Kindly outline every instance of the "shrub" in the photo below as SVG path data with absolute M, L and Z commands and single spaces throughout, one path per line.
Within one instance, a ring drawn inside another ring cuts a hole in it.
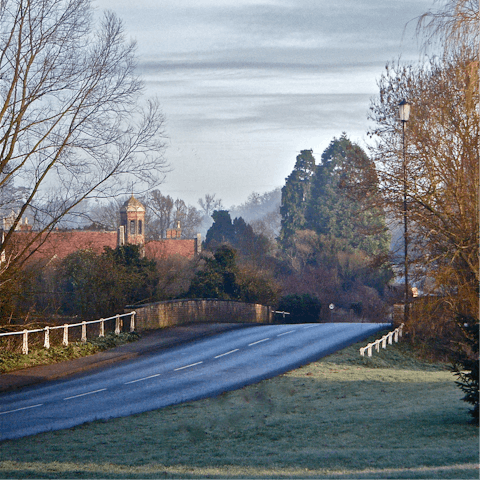
M 455 382 L 465 395 L 462 400 L 473 406 L 470 412 L 474 420 L 478 423 L 479 419 L 479 323 L 472 317 L 458 315 L 456 320 L 463 334 L 463 342 L 458 342 L 458 349 L 454 355 L 454 360 L 452 370 L 459 380 Z
M 304 294 L 300 295 L 296 294 L 293 294 L 282 297 L 277 307 L 278 310 L 288 312 L 291 314 L 284 319 L 289 323 L 303 323 L 318 322 L 321 310 L 321 303 L 317 298 L 309 294 Z

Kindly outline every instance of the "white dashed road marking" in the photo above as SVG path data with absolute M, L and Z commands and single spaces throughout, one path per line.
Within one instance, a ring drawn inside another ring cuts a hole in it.
M 69 397 L 65 398 L 64 399 L 64 400 L 68 400 L 72 399 L 89 395 L 108 390 L 106 388 L 102 388 L 104 389 L 101 389 L 85 393 Z
M 296 330 L 291 330 L 293 331 L 288 331 L 277 335 L 277 337 L 278 337 L 292 333 L 296 332 L 294 331 Z
M 269 340 L 271 338 L 266 338 L 261 340 L 260 340 L 252 343 L 247 346 L 252 346 L 258 344 Z
M 160 376 L 162 374 L 156 374 L 152 375 L 138 379 L 124 383 L 124 385 L 132 384 L 138 382 L 153 378 Z
M 203 363 L 201 360 L 200 362 L 198 362 L 193 364 L 187 365 L 173 370 L 176 371 L 177 371 L 192 367 Z
M 228 352 L 218 355 L 214 357 L 216 359 L 230 354 L 235 352 L 239 351 L 239 349 L 236 349 L 232 350 Z
M 29 406 L 12 410 L 3 412 L 0 412 L 0 415 L 3 415 L 20 411 L 34 408 L 42 406 L 44 404 L 36 404 L 38 405 Z

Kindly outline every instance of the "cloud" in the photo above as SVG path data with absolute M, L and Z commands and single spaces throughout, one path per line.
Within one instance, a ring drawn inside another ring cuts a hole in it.
M 265 191 L 280 185 L 292 169 L 296 154 L 300 149 L 311 148 L 320 155 L 331 139 L 345 131 L 356 141 L 364 139 L 368 126 L 367 115 L 370 97 L 377 92 L 375 79 L 381 76 L 385 63 L 401 55 L 406 60 L 419 58 L 414 38 L 415 21 L 404 31 L 405 24 L 430 8 L 433 0 L 164 0 L 94 0 L 97 7 L 113 9 L 125 22 L 126 36 L 138 40 L 139 72 L 145 80 L 147 94 L 158 96 L 165 112 L 170 145 L 167 155 L 175 171 L 167 177 L 165 192 L 178 195 L 185 191 L 185 200 L 193 202 L 207 192 L 215 193 L 227 203 L 242 203 L 251 191 Z
M 215 61 L 226 62 L 233 59 L 244 61 L 290 63 L 301 57 L 303 63 L 315 63 L 315 58 L 337 58 L 340 53 L 348 61 L 361 60 L 371 52 L 378 57 L 379 51 L 391 58 L 402 43 L 403 25 L 431 5 L 431 0 L 397 0 L 391 3 L 380 0 L 338 0 L 334 2 L 322 0 L 294 0 L 270 2 L 261 1 L 157 1 L 140 0 L 133 5 L 129 2 L 111 2 L 107 0 L 97 0 L 97 5 L 114 9 L 125 20 L 128 32 L 138 40 L 139 52 L 144 57 L 152 56 L 166 60 L 191 61 L 198 63 Z M 409 44 L 413 28 L 403 41 Z M 425 9 L 419 6 L 425 2 Z M 324 53 L 319 57 L 319 51 Z

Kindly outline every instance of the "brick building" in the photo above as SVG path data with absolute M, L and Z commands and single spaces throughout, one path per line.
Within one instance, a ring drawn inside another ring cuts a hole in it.
M 181 238 L 181 229 L 179 223 L 176 228 L 167 231 L 167 238 L 161 240 L 145 242 L 145 207 L 133 196 L 120 208 L 120 226 L 117 231 L 96 231 L 80 230 L 54 231 L 48 235 L 42 235 L 32 244 L 32 250 L 36 250 L 33 258 L 47 260 L 62 259 L 75 251 L 89 249 L 101 254 L 105 247 L 115 248 L 122 245 L 131 244 L 143 246 L 143 252 L 149 258 L 158 260 L 167 258 L 174 255 L 178 255 L 188 258 L 192 258 L 201 252 L 201 238 L 200 234 L 191 239 Z M 18 224 L 11 247 L 11 253 L 15 254 L 15 250 L 18 250 L 37 234 L 26 220 Z M 10 217 L 6 217 L 3 222 L 2 236 L 11 226 Z

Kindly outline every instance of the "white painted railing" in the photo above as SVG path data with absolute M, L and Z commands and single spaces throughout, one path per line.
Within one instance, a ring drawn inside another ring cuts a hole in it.
M 282 311 L 274 311 L 273 313 L 278 314 L 282 314 L 283 316 L 283 318 L 284 320 L 286 315 L 290 315 L 290 312 Z
M 65 325 L 51 327 L 47 326 L 41 329 L 25 330 L 21 331 L 4 333 L 0 333 L 0 337 L 16 335 L 23 335 L 22 350 L 22 354 L 28 354 L 29 349 L 28 342 L 29 334 L 32 333 L 44 332 L 44 347 L 49 350 L 50 346 L 50 333 L 52 330 L 63 329 L 63 335 L 62 346 L 68 346 L 69 342 L 69 328 L 81 326 L 82 330 L 81 335 L 81 341 L 85 343 L 87 340 L 87 325 L 98 323 L 100 323 L 100 330 L 99 337 L 105 337 L 105 322 L 111 320 L 115 319 L 115 333 L 116 335 L 120 334 L 122 325 L 121 318 L 126 316 L 130 316 L 130 332 L 135 332 L 135 316 L 136 312 L 134 311 L 128 313 L 120 315 L 120 314 L 108 318 L 90 321 L 84 321 L 80 323 L 72 324 L 63 324 Z
M 372 349 L 374 346 L 378 353 L 381 345 L 384 350 L 387 346 L 387 343 L 392 345 L 393 339 L 397 344 L 400 336 L 402 338 L 404 324 L 402 323 L 399 327 L 385 335 L 381 338 L 371 343 L 364 347 L 360 348 L 360 355 L 365 357 L 365 351 L 367 351 L 368 358 L 372 356 Z

